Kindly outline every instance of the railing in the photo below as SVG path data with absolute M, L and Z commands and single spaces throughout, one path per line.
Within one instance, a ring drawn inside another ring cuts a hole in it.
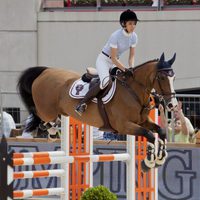
M 189 94 L 177 94 L 177 99 L 182 102 L 182 107 L 184 115 L 189 118 L 194 128 L 196 128 L 200 129 L 200 99 L 200 95 L 193 94 L 195 95 Z
M 81 9 L 87 8 L 101 10 L 108 8 L 117 9 L 117 8 L 126 7 L 134 7 L 134 9 L 141 7 L 144 9 L 146 7 L 150 8 L 153 7 L 154 9 L 161 10 L 166 7 L 171 6 L 179 7 L 186 6 L 190 6 L 194 7 L 195 6 L 200 5 L 200 0 L 43 0 L 43 8 L 63 8 L 70 9 L 83 8 Z

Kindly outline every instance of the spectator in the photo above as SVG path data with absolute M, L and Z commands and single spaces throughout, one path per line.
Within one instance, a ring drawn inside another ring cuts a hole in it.
M 103 132 L 101 131 L 99 131 L 99 129 L 95 127 L 93 127 L 93 139 L 96 140 L 103 140 Z
M 172 119 L 172 122 L 174 122 L 174 142 L 190 143 L 189 142 L 189 135 L 190 131 L 194 132 L 193 126 L 192 125 L 188 118 L 185 117 L 182 111 L 182 104 L 183 103 L 179 102 L 178 106 L 174 112 L 174 119 Z M 172 124 L 171 122 L 168 126 L 167 120 L 165 116 L 164 110 L 162 105 L 159 105 L 159 108 L 161 120 L 161 126 L 164 128 L 168 128 L 168 139 L 171 143 L 173 139 L 173 133 Z
M 16 129 L 16 127 L 13 117 L 8 113 L 4 111 L 3 112 L 3 119 L 1 114 L 0 116 L 1 126 L 2 126 L 1 130 L 1 132 L 2 130 L 1 135 L 4 134 L 6 138 L 7 137 L 10 137 L 10 134 L 12 129 Z
M 22 138 L 33 138 L 32 133 L 33 132 L 28 132 L 25 130 L 28 124 L 31 120 L 32 116 L 32 114 L 30 114 L 27 118 L 25 122 L 25 127 L 22 133 L 21 139 Z
M 119 140 L 119 135 L 111 132 L 104 132 L 103 137 L 104 140 Z
M 174 119 L 176 120 L 180 120 L 182 115 L 182 103 L 183 102 L 179 101 L 179 104 L 176 110 L 174 110 Z M 183 115 L 186 123 L 187 129 L 188 127 L 189 134 L 194 134 L 194 130 L 193 126 L 188 118 Z

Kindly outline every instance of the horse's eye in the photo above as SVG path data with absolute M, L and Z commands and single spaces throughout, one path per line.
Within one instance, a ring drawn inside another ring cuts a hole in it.
M 157 77 L 161 80 L 165 80 L 165 76 L 162 74 L 161 74 Z
M 174 71 L 173 70 L 169 70 L 168 72 L 167 70 L 167 75 L 171 77 L 175 76 L 174 75 Z

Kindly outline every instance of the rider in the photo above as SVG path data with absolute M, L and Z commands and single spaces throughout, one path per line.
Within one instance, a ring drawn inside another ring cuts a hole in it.
M 100 80 L 100 85 L 98 84 L 91 88 L 85 96 L 76 107 L 75 111 L 80 115 L 85 111 L 87 107 L 87 103 L 93 98 L 102 90 L 108 85 L 110 79 L 109 70 L 116 66 L 117 67 L 123 71 L 129 70 L 125 66 L 119 59 L 122 53 L 129 49 L 130 50 L 128 64 L 129 62 L 129 67 L 134 67 L 134 61 L 135 49 L 137 42 L 137 36 L 135 32 L 134 32 L 138 20 L 137 16 L 134 12 L 129 9 L 121 13 L 120 18 L 120 24 L 122 27 L 111 34 L 111 35 L 105 46 L 103 47 L 102 51 L 99 55 L 96 62 L 96 67 Z

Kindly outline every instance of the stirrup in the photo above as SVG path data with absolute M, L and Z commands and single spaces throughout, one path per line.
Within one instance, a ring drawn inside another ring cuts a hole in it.
M 87 110 L 87 104 L 85 103 L 81 104 L 80 104 L 76 107 L 75 111 L 78 115 L 82 116 L 82 113 L 85 112 L 86 108 Z

